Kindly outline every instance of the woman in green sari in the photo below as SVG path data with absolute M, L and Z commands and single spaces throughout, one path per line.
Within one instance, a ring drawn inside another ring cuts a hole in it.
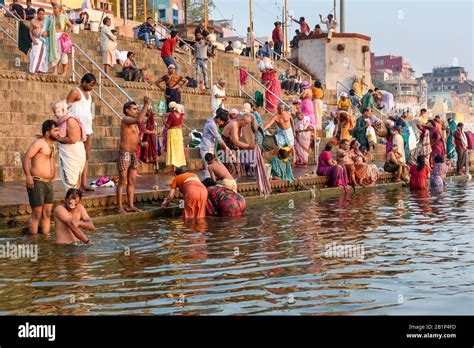
M 456 151 L 454 141 L 454 131 L 455 133 L 457 127 L 456 123 L 453 118 L 449 118 L 448 121 L 449 135 L 446 142 L 447 150 L 447 157 L 448 159 L 452 159 L 456 157 Z

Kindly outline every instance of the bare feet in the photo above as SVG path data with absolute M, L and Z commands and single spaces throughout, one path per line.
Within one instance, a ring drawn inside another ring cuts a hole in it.
M 117 211 L 116 212 L 119 214 L 126 214 L 127 213 L 123 208 L 119 208 L 115 210 Z
M 128 212 L 140 212 L 144 211 L 136 207 L 133 206 L 128 208 L 125 210 Z

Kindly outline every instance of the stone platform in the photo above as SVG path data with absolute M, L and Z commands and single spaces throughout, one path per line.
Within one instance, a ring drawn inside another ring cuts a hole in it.
M 168 174 L 143 174 L 137 178 L 135 194 L 135 202 L 137 206 L 151 212 L 142 214 L 130 213 L 122 215 L 115 214 L 115 209 L 117 202 L 115 194 L 115 188 L 99 188 L 94 192 L 86 192 L 81 201 L 96 222 L 103 221 L 129 221 L 133 216 L 144 218 L 166 214 L 176 215 L 179 210 L 177 206 L 171 208 L 172 213 L 166 213 L 163 208 L 161 212 L 156 211 L 164 198 L 168 195 L 172 176 Z M 29 205 L 24 181 L 12 182 L 0 183 L 0 234 L 9 230 L 16 230 L 25 226 L 26 221 L 32 211 Z M 319 194 L 327 187 L 328 177 L 316 176 L 316 166 L 294 168 L 294 174 L 296 179 L 292 184 L 285 180 L 271 180 L 272 193 L 271 198 L 282 195 L 292 197 L 299 192 L 315 192 Z M 252 198 L 260 197 L 257 185 L 252 177 L 244 177 L 238 179 L 238 192 L 247 197 Z M 388 183 L 393 183 L 401 187 L 401 183 L 394 183 L 394 176 L 389 173 L 381 173 L 376 185 L 370 188 L 375 189 Z M 55 205 L 61 202 L 65 195 L 65 189 L 60 181 L 54 181 Z M 331 188 L 330 191 L 339 196 L 344 192 L 341 188 Z M 449 173 L 451 179 L 460 178 L 467 181 L 467 177 L 455 177 L 453 172 Z M 204 178 L 204 171 L 196 171 L 200 178 Z M 358 187 L 357 191 L 362 192 L 366 190 Z M 127 201 L 125 194 L 123 202 Z M 179 197 L 178 191 L 175 198 Z M 158 189 L 152 188 L 158 185 Z

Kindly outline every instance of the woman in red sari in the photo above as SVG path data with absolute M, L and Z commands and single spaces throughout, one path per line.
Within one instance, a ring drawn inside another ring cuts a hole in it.
M 142 143 L 146 143 L 147 145 L 142 147 L 139 156 L 140 160 L 145 163 L 152 164 L 156 164 L 158 158 L 161 154 L 161 149 L 157 141 L 156 135 L 155 114 L 152 110 L 147 112 L 147 119 L 143 126 L 145 127 L 139 127 L 142 135 Z
M 430 137 L 431 145 L 430 164 L 431 168 L 434 168 L 434 158 L 438 155 L 442 156 L 443 160 L 445 158 L 446 154 L 446 150 L 444 141 L 441 133 L 438 126 L 436 124 L 434 120 L 429 120 L 428 122 L 432 125 Z
M 238 193 L 230 190 L 221 185 L 217 185 L 215 181 L 210 178 L 208 178 L 203 181 L 204 186 L 206 186 L 208 193 L 207 214 L 211 216 L 215 215 L 220 216 L 226 216 L 230 217 L 241 216 L 244 214 L 246 207 L 246 201 L 244 197 Z
M 264 65 L 260 65 L 260 69 L 262 73 L 261 82 L 268 90 L 265 90 L 265 106 L 267 110 L 272 113 L 276 112 L 278 104 L 280 103 L 281 97 L 281 86 L 277 76 L 278 72 L 274 69 L 269 58 L 264 58 Z

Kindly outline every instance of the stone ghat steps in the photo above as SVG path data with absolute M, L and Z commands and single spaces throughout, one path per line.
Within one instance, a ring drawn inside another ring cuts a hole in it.
M 162 51 L 146 49 L 140 40 L 130 41 L 123 41 L 119 39 L 119 49 L 124 51 L 126 50 L 135 52 L 137 56 L 137 65 L 147 67 L 147 75 L 156 78 L 160 77 L 166 73 L 166 67 L 160 55 Z M 26 71 L 28 63 L 28 57 L 19 51 L 14 42 L 0 34 L 0 55 L 2 58 L 0 61 L 0 69 L 19 70 Z M 239 86 L 239 79 L 237 70 L 233 63 L 234 56 L 219 52 L 213 62 L 213 72 L 214 82 L 221 77 L 227 78 L 228 86 L 228 90 L 237 91 Z M 101 65 L 101 54 L 99 44 L 98 33 L 84 32 L 79 35 L 72 34 L 72 39 L 89 55 L 97 62 Z M 256 62 L 239 57 L 242 66 L 255 75 L 259 76 Z M 195 71 L 194 67 L 184 63 L 181 59 L 176 59 L 183 75 L 195 77 Z M 89 68 L 93 66 L 79 52 L 76 56 L 82 64 Z M 113 75 L 117 81 L 123 81 L 119 73 L 123 69 L 116 64 Z M 189 62 L 189 55 L 177 52 L 177 56 Z M 20 66 L 15 66 L 15 60 L 19 57 L 22 62 Z M 73 73 L 70 63 L 67 71 L 69 76 Z M 210 79 L 210 66 L 208 66 L 208 76 Z

